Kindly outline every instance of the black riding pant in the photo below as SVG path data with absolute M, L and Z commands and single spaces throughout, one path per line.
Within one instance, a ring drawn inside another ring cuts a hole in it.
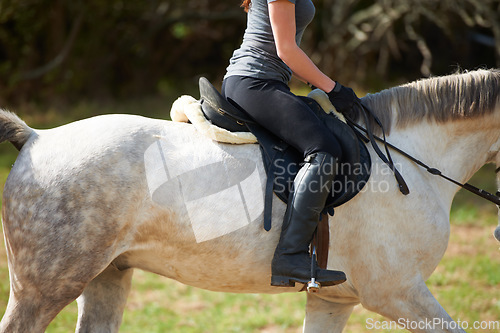
M 222 93 L 229 101 L 248 113 L 256 122 L 301 152 L 305 157 L 311 154 L 319 152 L 327 152 L 338 159 L 342 157 L 341 146 L 335 137 L 324 124 L 302 100 L 292 93 L 285 83 L 274 80 L 265 80 L 240 76 L 230 76 L 223 81 Z

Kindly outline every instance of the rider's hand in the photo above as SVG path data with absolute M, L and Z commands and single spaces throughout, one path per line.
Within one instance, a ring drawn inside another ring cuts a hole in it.
M 348 113 L 353 109 L 354 105 L 361 101 L 360 100 L 351 88 L 343 86 L 337 82 L 333 90 L 327 93 L 328 96 L 331 102 L 337 111 L 341 113 Z

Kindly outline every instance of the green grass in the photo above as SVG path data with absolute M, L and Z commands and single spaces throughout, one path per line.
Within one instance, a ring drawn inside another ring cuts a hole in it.
M 137 318 L 143 318 L 144 322 L 150 332 L 173 332 L 177 331 L 188 332 L 255 332 L 266 327 L 273 326 L 285 330 L 297 325 L 296 320 L 301 318 L 305 301 L 303 297 L 288 297 L 291 295 L 271 295 L 218 293 L 200 290 L 192 287 L 161 279 L 161 284 L 157 284 L 158 278 L 143 272 L 137 272 L 134 284 L 134 290 L 130 296 L 130 303 L 137 305 L 131 310 L 127 310 L 124 317 L 123 328 L 124 332 L 138 332 L 141 327 L 137 327 Z M 158 320 L 151 322 L 149 318 L 142 315 L 144 311 L 156 316 Z M 152 281 L 156 288 L 150 285 L 148 281 Z M 149 302 L 143 302 L 145 297 Z
M 207 332 L 300 332 L 304 316 L 305 293 L 273 295 L 217 293 L 198 289 L 142 271 L 135 271 L 133 285 L 124 316 L 121 332 L 180 332 L 184 333 Z M 452 225 L 449 247 L 441 263 L 427 283 L 430 289 L 439 301 L 453 318 L 468 322 L 479 321 L 500 321 L 500 263 L 499 244 L 491 235 L 497 223 L 497 212 L 494 205 L 460 191 L 457 196 L 452 209 Z M 93 115 L 109 113 L 132 113 L 161 118 L 167 118 L 172 99 L 156 98 L 117 104 L 81 103 L 67 110 L 48 109 L 42 112 L 19 113 L 29 124 L 39 128 L 48 128 Z M 77 314 L 76 303 L 72 303 L 62 311 L 50 325 L 47 332 L 74 332 Z M 367 322 L 386 319 L 357 306 L 347 325 L 346 332 L 367 332 Z M 5 311 L 9 292 L 7 263 L 3 244 L 0 250 L 0 315 Z M 0 149 L 0 186 L 5 182 L 10 168 L 18 153 L 10 144 L 1 144 Z M 488 166 L 478 172 L 471 182 L 495 193 L 494 167 Z M 372 330 L 376 332 L 404 332 L 401 330 Z M 486 330 L 469 330 L 467 332 L 486 332 Z

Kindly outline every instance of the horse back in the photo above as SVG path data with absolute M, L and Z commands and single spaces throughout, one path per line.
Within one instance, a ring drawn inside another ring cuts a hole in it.
M 40 131 L 23 147 L 8 178 L 4 191 L 4 228 L 13 267 L 35 277 L 46 266 L 71 267 L 92 256 L 91 266 L 101 267 L 113 262 L 121 268 L 136 267 L 155 272 L 195 285 L 199 284 L 184 277 L 208 275 L 218 267 L 210 257 L 217 252 L 221 257 L 230 253 L 234 265 L 243 260 L 257 261 L 254 266 L 242 271 L 238 283 L 249 280 L 259 281 L 254 276 L 268 273 L 268 266 L 277 237 L 277 232 L 267 233 L 262 228 L 265 174 L 257 145 L 236 146 L 216 143 L 198 135 L 191 125 L 174 123 L 129 116 L 101 116 L 73 123 L 53 129 Z M 83 281 L 94 269 L 66 269 L 76 275 L 69 278 Z M 284 205 L 276 204 L 276 224 L 278 230 Z M 41 252 L 46 260 L 32 260 Z M 156 265 L 169 257 L 169 265 Z M 173 274 L 171 267 L 178 267 L 179 274 Z M 55 278 L 58 270 L 53 269 L 55 275 L 43 278 Z M 213 289 L 209 284 L 201 287 Z

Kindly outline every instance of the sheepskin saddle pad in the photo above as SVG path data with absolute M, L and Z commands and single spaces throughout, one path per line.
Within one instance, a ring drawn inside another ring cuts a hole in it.
M 273 191 L 282 201 L 287 202 L 294 179 L 303 162 L 303 156 L 294 148 L 287 144 L 255 122 L 244 112 L 225 99 L 207 79 L 201 78 L 199 83 L 201 96 L 199 101 L 189 96 L 182 96 L 172 105 L 171 116 L 172 121 L 190 122 L 201 132 L 212 139 L 220 142 L 234 144 L 259 143 L 267 176 L 264 211 L 264 229 L 271 230 L 272 201 Z M 331 194 L 328 198 L 324 212 L 333 215 L 333 208 L 345 203 L 350 200 L 364 188 L 370 176 L 371 168 L 371 159 L 365 144 L 365 138 L 346 123 L 341 114 L 337 113 L 324 92 L 318 89 L 313 91 L 306 97 L 300 97 L 309 107 L 326 125 L 335 136 L 342 146 L 343 158 L 338 168 L 337 175 L 333 184 Z

